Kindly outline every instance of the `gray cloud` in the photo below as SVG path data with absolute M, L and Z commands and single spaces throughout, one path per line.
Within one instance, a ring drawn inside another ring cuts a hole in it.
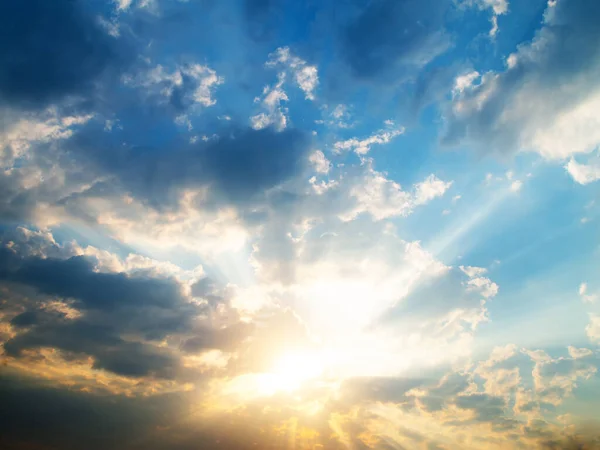
M 279 132 L 269 128 L 261 130 L 234 130 L 214 141 L 191 144 L 180 142 L 175 149 L 161 148 L 118 147 L 114 142 L 107 142 L 99 132 L 85 132 L 75 136 L 70 143 L 71 152 L 84 161 L 93 162 L 100 171 L 117 176 L 124 187 L 135 195 L 157 206 L 167 204 L 174 199 L 172 195 L 185 188 L 211 187 L 211 202 L 236 204 L 250 201 L 256 196 L 303 170 L 306 164 L 306 157 L 310 147 L 308 137 L 300 131 L 289 129 Z
M 389 77 L 400 78 L 421 68 L 447 49 L 451 40 L 444 29 L 444 15 L 450 4 L 444 0 L 404 0 L 400 1 L 386 0 L 378 0 L 372 2 L 350 23 L 341 30 L 341 52 L 343 58 L 358 78 L 365 79 L 375 79 L 381 77 Z
M 182 368 L 179 351 L 173 346 L 158 346 L 159 341 L 172 336 L 183 341 L 182 349 L 192 354 L 213 348 L 235 351 L 252 326 L 235 322 L 233 315 L 227 328 L 219 329 L 204 320 L 210 312 L 205 306 L 193 302 L 184 294 L 181 282 L 173 278 L 162 277 L 149 271 L 137 271 L 132 274 L 97 271 L 98 263 L 94 258 L 82 256 L 69 257 L 68 249 L 62 249 L 63 256 L 54 243 L 42 241 L 40 235 L 36 235 L 26 242 L 8 241 L 0 250 L 0 284 L 7 293 L 27 292 L 26 302 L 18 303 L 20 297 L 9 295 L 5 301 L 7 311 L 23 311 L 8 316 L 12 327 L 18 333 L 3 343 L 7 356 L 21 357 L 26 349 L 54 348 L 78 357 L 88 355 L 94 358 L 94 367 L 128 377 L 152 377 L 168 379 L 177 379 L 188 376 Z M 77 312 L 76 316 L 69 316 L 60 309 L 48 309 L 46 305 L 50 298 Z M 207 297 L 212 298 L 214 289 L 209 287 L 197 293 L 197 300 Z M 54 257 L 37 256 L 45 253 L 54 254 Z M 220 302 L 213 300 L 213 308 Z
M 0 64 L 2 68 L 0 75 L 0 101 L 17 107 L 40 108 L 68 97 L 85 95 L 95 88 L 94 83 L 103 75 L 119 69 L 128 61 L 124 51 L 124 43 L 108 35 L 90 11 L 85 11 L 81 1 L 59 0 L 49 2 L 42 0 L 24 0 L 16 2 L 1 2 L 0 7 L 0 25 L 4 37 L 0 46 Z

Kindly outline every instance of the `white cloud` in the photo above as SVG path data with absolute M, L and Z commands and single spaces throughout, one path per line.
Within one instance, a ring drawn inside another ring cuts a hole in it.
M 515 193 L 520 192 L 524 184 L 522 180 L 516 178 L 515 173 L 511 170 L 508 171 L 506 171 L 504 175 L 499 175 L 495 176 L 491 173 L 487 173 L 485 179 L 485 184 L 489 186 L 497 182 L 506 182 L 507 189 Z
M 453 91 L 454 95 L 458 95 L 464 92 L 464 91 L 473 87 L 475 82 L 481 78 L 480 73 L 476 71 L 472 71 L 459 76 L 455 80 Z
M 532 42 L 520 45 L 517 51 L 509 57 L 504 71 L 486 73 L 481 76 L 480 83 L 464 89 L 460 95 L 455 96 L 451 108 L 445 111 L 448 127 L 444 141 L 448 143 L 468 142 L 484 151 L 503 153 L 518 151 L 535 151 L 547 159 L 563 160 L 573 155 L 592 152 L 600 143 L 600 117 L 597 113 L 600 107 L 600 83 L 597 73 L 600 62 L 600 54 L 594 44 L 600 37 L 597 21 L 600 13 L 598 4 L 582 0 L 549 2 L 542 28 L 536 34 Z M 487 2 L 497 14 L 505 10 L 504 2 Z
M 376 220 L 399 216 L 405 216 L 411 213 L 415 206 L 424 205 L 435 198 L 443 196 L 452 183 L 443 181 L 432 175 L 428 176 L 425 180 L 413 186 L 413 192 L 404 191 L 398 183 L 389 179 L 383 174 L 373 169 L 370 162 L 367 162 L 362 176 L 353 181 L 353 186 L 348 194 L 356 199 L 357 204 L 345 218 L 346 220 L 353 219 L 360 213 L 367 212 Z
M 309 160 L 317 173 L 325 174 L 329 173 L 331 166 L 330 162 L 325 156 L 323 152 L 319 150 L 316 150 L 309 156 Z
M 489 32 L 489 36 L 492 38 L 494 38 L 497 34 L 499 30 L 498 22 L 498 18 L 497 15 L 495 15 L 490 19 L 492 26 Z
M 380 144 L 378 145 L 386 144 L 390 142 L 399 135 L 403 134 L 405 130 L 401 127 L 395 128 L 392 122 L 388 127 L 388 128 L 377 131 L 376 133 L 364 139 L 352 138 L 344 141 L 336 142 L 334 145 L 334 151 L 339 154 L 343 151 L 354 151 L 356 154 L 361 155 L 367 154 L 370 150 L 372 145 Z
M 583 348 L 577 348 L 569 345 L 568 349 L 569 355 L 574 359 L 578 359 L 593 355 L 593 351 L 589 349 Z
M 30 116 L 24 115 L 20 118 L 12 123 L 8 116 L 3 116 L 4 128 L 0 135 L 0 167 L 10 167 L 16 159 L 26 155 L 32 144 L 37 143 L 46 143 L 71 137 L 73 133 L 72 127 L 83 124 L 92 119 L 93 115 L 70 116 L 59 117 L 55 111 L 51 109 L 38 116 Z
M 588 337 L 591 342 L 595 343 L 600 345 L 600 315 L 594 314 L 590 314 L 590 323 L 587 325 L 585 330 Z
M 462 271 L 471 278 L 474 278 L 479 277 L 487 273 L 487 269 L 479 267 L 465 266 L 459 266 L 460 270 Z
M 534 390 L 538 401 L 549 403 L 555 405 L 559 405 L 570 395 L 577 386 L 580 379 L 585 380 L 591 378 L 597 371 L 597 367 L 578 360 L 582 353 L 582 349 L 575 349 L 573 359 L 561 357 L 555 359 L 551 357 L 546 353 L 540 350 L 536 351 L 524 351 L 536 363 L 532 372 L 534 383 Z M 574 351 L 569 348 L 570 353 Z
M 441 180 L 434 175 L 430 175 L 426 180 L 415 185 L 414 205 L 419 205 L 427 203 L 435 198 L 443 196 L 453 183 L 451 182 L 445 182 Z
M 575 161 L 575 159 L 571 159 L 565 167 L 567 171 L 573 178 L 576 182 L 583 185 L 591 183 L 600 179 L 600 165 L 591 165 L 581 164 Z
M 279 217 L 290 221 L 288 227 L 277 221 L 261 231 L 261 238 L 254 246 L 252 260 L 265 290 L 259 297 L 291 306 L 309 327 L 311 333 L 329 342 L 332 356 L 331 366 L 344 375 L 393 375 L 404 369 L 451 360 L 468 354 L 473 327 L 485 317 L 483 303 L 493 295 L 493 282 L 469 278 L 462 284 L 465 277 L 438 261 L 416 242 L 405 242 L 397 236 L 391 224 L 364 217 L 349 221 L 334 220 L 335 206 L 325 199 L 331 213 L 318 216 L 318 223 L 308 225 L 319 229 L 309 233 L 303 224 L 311 220 L 309 205 L 302 205 L 292 219 L 287 213 Z M 381 317 L 388 317 L 390 308 L 403 305 L 405 301 L 418 302 L 417 308 L 423 313 L 414 315 L 414 309 L 408 306 L 410 328 L 390 324 L 390 328 L 377 326 Z M 424 299 L 419 293 L 419 288 L 439 279 L 443 279 L 441 286 L 450 288 L 441 302 L 436 295 Z M 374 184 L 379 185 L 369 200 L 380 197 L 380 190 L 389 190 L 390 186 L 383 178 L 375 176 Z M 408 200 L 402 194 L 398 199 L 389 196 L 402 204 Z M 387 207 L 377 203 L 376 207 L 386 215 Z M 391 360 L 384 356 L 392 353 L 402 356 Z M 469 297 L 469 307 L 465 307 L 465 296 Z M 282 277 L 282 265 L 287 269 Z
M 124 83 L 136 87 L 143 87 L 145 96 L 158 96 L 160 103 L 174 102 L 175 96 L 178 109 L 196 105 L 207 107 L 213 106 L 217 102 L 213 97 L 216 87 L 224 83 L 224 79 L 218 75 L 215 71 L 207 66 L 198 64 L 177 65 L 174 70 L 170 71 L 160 64 L 145 72 L 140 73 L 134 76 L 128 75 L 123 78 Z
M 114 0 L 115 4 L 116 3 L 118 11 L 119 10 L 128 10 L 132 3 L 132 0 Z
M 298 87 L 304 91 L 306 99 L 311 100 L 315 99 L 315 91 L 318 85 L 319 80 L 317 67 L 312 65 L 308 65 L 307 62 L 296 56 L 291 53 L 289 47 L 281 47 L 269 55 L 269 59 L 265 66 L 270 67 L 282 67 L 291 73 Z
M 340 104 L 338 105 L 337 105 L 335 109 L 332 111 L 331 116 L 336 119 L 341 119 L 348 115 L 348 109 L 346 105 Z
M 251 126 L 255 129 L 262 129 L 268 126 L 273 126 L 276 130 L 281 131 L 286 128 L 288 120 L 287 115 L 288 110 L 281 104 L 288 101 L 287 95 L 283 89 L 285 81 L 285 73 L 280 73 L 278 77 L 278 82 L 273 86 L 266 86 L 263 90 L 263 99 L 256 98 L 254 102 L 261 102 L 262 107 L 267 111 L 262 112 L 250 118 Z
M 357 204 L 354 210 L 345 218 L 350 220 L 355 218 L 359 214 L 363 212 L 367 212 L 372 215 L 375 220 L 381 220 L 390 217 L 408 215 L 412 209 L 413 205 L 413 197 L 409 192 L 403 191 L 400 185 L 393 181 L 388 179 L 382 174 L 372 169 L 370 169 L 365 175 L 362 182 L 356 184 L 350 191 L 350 195 L 357 200 Z
M 498 25 L 498 16 L 506 14 L 509 12 L 509 0 L 463 0 L 462 5 L 469 7 L 473 6 L 478 8 L 481 10 L 490 10 L 492 14 L 490 21 L 493 26 L 489 32 L 489 36 L 493 39 L 496 35 L 499 30 Z
M 344 104 L 339 104 L 329 113 L 327 107 L 323 108 L 327 114 L 324 120 L 317 121 L 322 124 L 326 123 L 327 125 L 336 127 L 344 129 L 350 128 L 354 126 L 354 124 L 351 120 L 350 108 Z
M 85 211 L 86 215 L 94 218 L 95 223 L 101 228 L 105 234 L 126 244 L 132 249 L 142 249 L 146 255 L 162 255 L 182 249 L 209 259 L 226 252 L 238 252 L 248 240 L 248 232 L 241 224 L 237 212 L 232 208 L 222 208 L 214 211 L 202 206 L 206 198 L 206 188 L 195 190 L 187 190 L 178 195 L 178 202 L 171 211 L 158 211 L 145 203 L 128 195 L 106 193 L 101 196 L 89 195 L 71 199 L 70 207 L 76 211 Z M 62 221 L 68 221 L 70 217 L 63 217 Z
M 598 295 L 594 294 L 590 294 L 588 290 L 588 286 L 585 282 L 580 284 L 579 289 L 579 294 L 581 298 L 584 303 L 593 303 L 598 299 Z
M 476 4 L 479 8 L 484 9 L 491 9 L 495 15 L 500 15 L 508 13 L 509 9 L 509 0 L 467 0 L 466 3 L 469 4 Z
M 512 182 L 510 186 L 510 190 L 513 192 L 519 192 L 521 189 L 523 185 L 522 181 L 518 180 L 516 180 Z
M 474 273 L 473 269 L 477 269 L 479 268 L 469 267 L 466 271 L 461 267 L 466 274 L 470 276 L 470 278 L 467 282 L 467 290 L 475 290 L 481 293 L 482 296 L 487 299 L 492 298 L 496 296 L 499 290 L 499 288 L 497 284 L 493 282 L 488 278 L 481 276 L 481 273 Z

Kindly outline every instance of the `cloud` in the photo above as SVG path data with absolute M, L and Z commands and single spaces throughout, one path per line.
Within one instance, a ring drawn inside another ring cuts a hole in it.
M 519 180 L 516 180 L 512 182 L 510 186 L 510 190 L 513 192 L 519 192 L 521 189 L 523 185 L 523 182 Z
M 32 145 L 46 144 L 71 137 L 78 126 L 86 123 L 94 116 L 90 115 L 66 116 L 61 117 L 56 110 L 51 109 L 40 114 L 34 114 L 18 116 L 5 111 L 1 113 L 4 127 L 0 136 L 0 167 L 12 167 L 17 158 L 27 157 Z
M 187 352 L 196 353 L 212 349 L 234 349 L 243 338 L 246 325 L 235 324 L 235 314 L 224 312 L 230 317 L 223 330 L 213 323 L 221 313 L 228 310 L 228 299 L 220 294 L 212 283 L 200 291 L 188 288 L 187 283 L 172 275 L 160 275 L 161 265 L 132 254 L 124 262 L 113 255 L 117 268 L 129 266 L 128 272 L 112 271 L 110 267 L 89 256 L 70 256 L 74 253 L 90 253 L 94 248 L 83 249 L 74 244 L 60 247 L 50 235 L 23 230 L 4 242 L 0 252 L 0 278 L 3 288 L 9 287 L 11 294 L 5 304 L 11 326 L 15 332 L 3 344 L 5 356 L 28 362 L 32 351 L 39 352 L 46 348 L 56 349 L 65 360 L 72 356 L 77 360 L 84 355 L 93 358 L 90 369 L 102 370 L 123 377 L 144 377 L 183 381 L 193 372 L 184 365 L 184 358 L 179 350 L 177 340 L 170 341 L 175 335 L 184 340 L 183 348 Z M 28 293 L 28 300 L 19 302 L 17 294 L 21 291 Z M 150 269 L 155 263 L 159 270 Z
M 320 174 L 328 174 L 331 168 L 331 164 L 329 160 L 325 157 L 324 153 L 319 150 L 317 150 L 310 155 L 309 160 L 313 166 L 316 172 Z
M 415 206 L 424 205 L 435 198 L 443 195 L 452 183 L 446 183 L 432 175 L 414 186 L 414 193 L 404 191 L 399 184 L 387 178 L 382 173 L 375 171 L 368 162 L 367 169 L 363 178 L 350 189 L 349 195 L 356 199 L 357 204 L 354 208 L 343 215 L 344 220 L 351 220 L 359 214 L 366 212 L 372 215 L 375 220 L 380 220 L 392 217 L 409 215 L 413 210 Z
M 572 356 L 568 358 L 561 357 L 557 358 L 552 358 L 542 351 L 536 352 L 527 352 L 535 363 L 532 373 L 535 391 L 539 401 L 545 403 L 553 405 L 559 405 L 571 394 L 581 380 L 587 380 L 593 376 L 599 369 L 592 363 L 595 361 L 587 361 L 585 357 L 576 358 Z
M 423 280 L 404 296 L 399 298 L 397 304 L 382 316 L 382 322 L 394 326 L 401 326 L 411 330 L 415 326 L 420 327 L 429 324 L 445 322 L 444 326 L 451 335 L 458 334 L 467 329 L 474 329 L 482 322 L 486 321 L 486 302 L 494 298 L 497 294 L 499 289 L 496 283 L 483 276 L 481 272 L 472 267 L 466 268 L 455 268 L 445 267 Z
M 282 102 L 287 102 L 289 99 L 283 88 L 285 80 L 285 73 L 280 73 L 278 82 L 273 86 L 266 86 L 263 90 L 263 99 L 256 97 L 255 102 L 260 102 L 262 107 L 267 111 L 251 117 L 250 120 L 252 128 L 256 130 L 260 130 L 272 126 L 275 130 L 280 131 L 284 130 L 287 126 L 288 122 L 288 109 L 282 106 Z
M 588 284 L 584 282 L 580 284 L 578 292 L 581 298 L 584 303 L 595 303 L 598 297 L 596 294 L 590 294 L 588 288 Z
M 78 298 L 86 308 L 112 311 L 115 307 L 142 301 L 147 306 L 162 308 L 170 306 L 172 302 L 181 302 L 182 298 L 176 283 L 152 279 L 132 278 L 119 274 L 97 273 L 93 271 L 94 265 L 86 256 L 75 256 L 66 260 L 44 259 L 30 258 L 8 273 L 3 273 L 3 278 L 12 281 L 23 283 L 35 287 L 41 292 L 47 295 L 55 295 L 65 298 Z M 3 263 L 10 262 L 10 256 L 3 256 Z
M 198 331 L 197 335 L 192 335 L 183 342 L 181 347 L 184 351 L 192 353 L 198 353 L 202 351 L 213 349 L 229 351 L 233 351 L 238 349 L 243 341 L 252 334 L 251 331 L 254 330 L 254 325 L 248 323 L 241 322 L 222 328 L 212 328 L 208 327 Z
M 593 354 L 592 350 L 584 348 L 577 348 L 569 345 L 568 349 L 569 355 L 574 359 L 584 358 L 593 355 Z
M 284 89 L 284 85 L 289 78 L 293 79 L 298 87 L 304 92 L 306 100 L 315 100 L 314 92 L 318 84 L 318 74 L 316 66 L 308 65 L 305 61 L 291 53 L 289 47 L 281 47 L 269 55 L 269 59 L 264 67 L 278 69 L 278 82 L 272 86 L 265 86 L 262 93 L 262 98 L 255 98 L 255 103 L 259 102 L 265 111 L 249 118 L 253 129 L 261 129 L 271 126 L 280 131 L 286 128 L 288 124 L 288 108 L 282 106 L 283 102 L 290 101 Z
M 366 172 L 363 179 L 352 187 L 349 194 L 356 199 L 356 207 L 346 216 L 346 220 L 351 220 L 359 214 L 366 212 L 372 215 L 375 220 L 380 220 L 391 217 L 408 215 L 412 209 L 412 197 L 410 193 L 403 190 L 401 186 L 392 180 L 386 178 L 383 174 L 372 169 Z
M 505 409 L 507 405 L 504 399 L 500 397 L 491 396 L 487 394 L 473 394 L 469 395 L 464 395 L 456 397 L 456 405 L 460 408 L 475 411 L 475 419 L 485 422 L 488 422 L 502 417 Z
M 115 146 L 109 142 L 107 147 L 98 144 L 107 140 L 102 135 L 93 132 L 77 134 L 69 144 L 82 163 L 94 163 L 99 173 L 115 176 L 127 192 L 155 206 L 176 204 L 181 191 L 210 187 L 210 196 L 205 202 L 208 206 L 215 203 L 236 204 L 246 202 L 302 171 L 307 163 L 307 153 L 309 149 L 309 139 L 303 132 L 291 129 L 278 132 L 269 127 L 261 130 L 244 129 L 231 131 L 218 139 L 193 143 L 183 143 L 174 150 L 158 148 L 148 152 L 145 148 Z
M 177 357 L 169 351 L 156 346 L 135 342 L 127 342 L 113 335 L 109 329 L 81 321 L 57 325 L 40 325 L 11 339 L 4 344 L 4 349 L 8 356 L 19 357 L 24 350 L 33 348 L 50 347 L 78 354 L 82 353 L 94 357 L 93 369 L 103 369 L 116 374 L 131 377 L 154 376 L 160 378 L 174 378 L 179 368 L 179 362 Z
M 391 120 L 388 124 L 387 128 L 380 130 L 365 139 L 353 138 L 343 141 L 336 142 L 334 145 L 334 151 L 338 153 L 345 151 L 352 151 L 359 155 L 367 154 L 370 150 L 372 145 L 378 144 L 380 145 L 389 143 L 398 136 L 403 134 L 405 130 L 402 127 L 396 128 Z
M 80 2 L 58 3 L 57 10 L 75 15 L 35 26 L 55 33 L 76 20 L 82 30 L 66 33 L 79 69 L 75 82 L 8 99 L 0 74 L 0 109 L 5 126 L 0 135 L 0 348 L 1 364 L 0 447 L 103 448 L 266 448 L 277 442 L 297 448 L 536 448 L 540 442 L 558 442 L 575 428 L 566 414 L 590 388 L 598 363 L 594 314 L 586 330 L 592 346 L 525 350 L 514 344 L 496 347 L 505 314 L 494 324 L 499 292 L 511 296 L 510 263 L 490 271 L 472 264 L 492 261 L 494 248 L 464 253 L 456 267 L 437 258 L 435 225 L 422 227 L 422 220 L 439 217 L 432 203 L 458 185 L 465 194 L 447 200 L 468 209 L 473 200 L 470 180 L 479 185 L 484 174 L 457 174 L 468 160 L 432 169 L 429 144 L 432 129 L 424 125 L 409 136 L 427 152 L 394 162 L 373 160 L 373 146 L 389 144 L 405 130 L 382 117 L 404 116 L 382 108 L 409 96 L 416 80 L 418 107 L 443 98 L 453 104 L 486 105 L 486 96 L 467 102 L 497 79 L 515 77 L 541 63 L 534 58 L 524 64 L 526 52 L 540 54 L 563 44 L 522 45 L 504 70 L 485 74 L 439 58 L 457 38 L 462 43 L 488 25 L 464 26 L 451 11 L 459 2 L 436 0 L 318 2 L 303 6 L 287 0 L 207 1 L 121 0 L 98 6 Z M 541 71 L 528 88 L 547 95 L 523 99 L 552 103 L 553 88 L 577 83 L 574 69 L 550 89 L 542 81 L 552 77 Z M 522 189 L 520 174 L 484 168 L 506 193 Z M 141 45 L 134 66 L 125 64 L 118 46 L 129 38 Z M 568 15 L 548 15 L 540 35 L 560 35 L 559 21 L 576 22 Z M 78 48 L 93 45 L 101 36 L 111 50 L 100 62 Z M 493 17 L 506 13 L 509 2 L 481 0 L 476 3 Z M 593 141 L 594 109 L 577 109 L 575 117 L 592 117 L 590 128 L 572 130 Z M 594 159 L 568 153 L 562 160 L 592 168 Z M 345 98 L 326 98 L 336 81 L 353 94 Z M 70 54 L 57 49 L 43 60 L 73 62 Z M 578 61 L 572 46 L 562 54 L 565 66 Z M 563 0 L 550 8 L 563 11 L 579 2 Z M 593 296 L 586 284 L 578 290 L 583 301 Z M 484 53 L 485 67 L 494 67 L 492 52 Z M 475 45 L 464 54 L 477 63 Z M 194 137 L 175 125 L 194 126 Z M 49 45 L 62 39 L 47 32 Z M 252 107 L 252 96 L 267 84 Z M 520 116 L 519 126 L 536 118 Z M 508 102 L 520 103 L 508 90 Z M 451 217 L 461 226 L 459 210 Z
M 447 144 L 469 143 L 481 151 L 504 154 L 519 151 L 534 151 L 549 159 L 560 160 L 579 153 L 590 153 L 600 144 L 600 127 L 595 112 L 598 108 L 600 88 L 596 74 L 600 59 L 600 53 L 594 44 L 600 35 L 595 24 L 600 13 L 599 3 L 588 0 L 559 0 L 548 4 L 543 24 L 531 42 L 520 45 L 517 51 L 508 57 L 504 71 L 488 72 L 464 85 L 462 92 L 454 98 L 445 114 L 447 128 L 443 141 Z
M 196 64 L 178 65 L 171 73 L 161 65 L 157 65 L 156 67 L 145 72 L 139 70 L 134 76 L 129 75 L 123 76 L 123 83 L 143 89 L 143 95 L 156 99 L 157 103 L 168 105 L 177 114 L 183 114 L 197 106 L 209 107 L 214 105 L 217 101 L 213 98 L 216 87 L 224 83 L 224 79 L 218 75 L 215 71 L 207 66 Z
M 279 47 L 276 51 L 269 55 L 269 59 L 265 66 L 274 68 L 281 67 L 290 72 L 299 88 L 304 91 L 306 99 L 311 100 L 315 99 L 315 91 L 319 82 L 318 75 L 318 71 L 316 66 L 307 64 L 307 62 L 296 56 L 291 53 L 289 47 Z
M 480 0 L 480 5 L 490 7 L 496 15 L 505 14 L 507 13 L 509 8 L 509 4 L 508 0 Z
M 451 40 L 444 28 L 444 14 L 450 3 L 443 0 L 429 0 L 423 1 L 411 0 L 400 2 L 388 0 L 373 1 L 352 21 L 340 29 L 340 47 L 341 57 L 350 68 L 353 75 L 360 79 L 371 80 L 382 78 L 402 79 L 426 65 L 449 48 Z
M 587 336 L 591 342 L 598 344 L 600 343 L 600 315 L 594 314 L 590 314 L 590 322 L 585 329 Z
M 494 39 L 499 31 L 498 22 L 498 16 L 507 14 L 509 11 L 509 0 L 467 0 L 462 4 L 469 5 L 474 5 L 483 10 L 488 9 L 492 11 L 492 16 L 490 20 L 492 27 L 489 32 L 490 38 Z
M 118 10 L 128 10 L 131 5 L 133 0 L 114 0 L 116 4 Z
M 578 163 L 575 159 L 571 159 L 565 167 L 567 171 L 577 183 L 584 185 L 591 183 L 600 179 L 600 166 L 595 164 L 582 164 Z
M 415 185 L 415 198 L 414 203 L 417 205 L 425 204 L 434 199 L 435 198 L 443 196 L 453 183 L 451 182 L 445 182 L 441 180 L 434 175 L 430 175 L 426 180 Z
M 4 400 L 0 408 L 0 432 L 3 437 L 2 444 L 11 449 L 34 448 L 76 448 L 84 442 L 87 448 L 100 450 L 108 447 L 117 448 L 125 442 L 134 442 L 135 438 L 149 432 L 152 428 L 164 423 L 157 411 L 169 411 L 169 415 L 176 415 L 181 405 L 176 399 L 166 396 L 139 398 L 123 396 L 106 396 L 64 388 L 50 387 L 4 375 L 0 394 Z M 97 432 L 101 429 L 111 429 L 111 433 Z M 32 422 L 37 423 L 34 430 L 29 426 Z M 130 417 L 137 417 L 134 422 Z
M 86 96 L 96 88 L 96 83 L 102 76 L 120 72 L 128 61 L 125 55 L 127 45 L 108 35 L 94 17 L 84 9 L 79 1 L 59 0 L 50 4 L 43 0 L 23 0 L 25 1 L 3 3 L 0 7 L 0 25 L 6 37 L 0 47 L 0 64 L 3 68 L 0 78 L 0 102 L 19 108 L 38 109 L 68 98 Z
M 351 107 L 344 104 L 338 104 L 333 110 L 329 111 L 328 107 L 324 107 L 324 111 L 326 120 L 315 121 L 315 123 L 320 123 L 327 124 L 328 126 L 341 128 L 343 129 L 352 128 L 355 124 L 352 120 Z

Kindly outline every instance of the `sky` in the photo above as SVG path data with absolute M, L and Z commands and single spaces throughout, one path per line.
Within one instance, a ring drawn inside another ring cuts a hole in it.
M 599 448 L 600 358 L 600 1 L 587 0 L 0 0 L 0 446 L 4 449 L 430 450 Z

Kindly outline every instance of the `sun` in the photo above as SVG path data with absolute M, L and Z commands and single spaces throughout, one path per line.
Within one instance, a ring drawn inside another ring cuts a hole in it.
M 295 393 L 305 387 L 309 382 L 318 380 L 325 376 L 327 358 L 319 351 L 310 352 L 301 351 L 297 352 L 284 353 L 276 359 L 271 367 L 262 372 L 241 375 L 227 381 L 221 392 L 227 396 L 232 396 L 248 400 L 264 397 L 268 397 L 278 394 L 290 394 Z
M 293 392 L 298 390 L 307 382 L 318 378 L 323 375 L 324 369 L 323 361 L 319 353 L 288 353 L 281 356 L 275 363 L 273 367 L 269 372 L 261 374 L 259 386 L 260 391 L 267 395 L 270 395 L 281 392 Z

